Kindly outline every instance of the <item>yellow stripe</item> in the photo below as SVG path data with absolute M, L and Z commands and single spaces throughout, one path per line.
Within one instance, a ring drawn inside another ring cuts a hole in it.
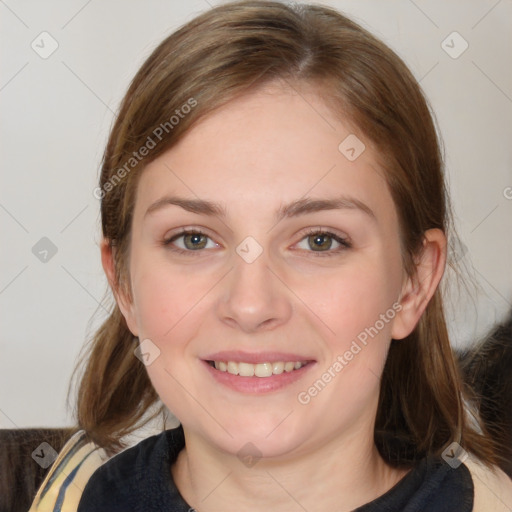
M 71 437 L 62 449 L 40 488 L 32 505 L 29 512 L 54 512 L 56 502 L 62 485 L 67 477 L 77 466 L 81 465 L 72 481 L 66 490 L 61 512 L 76 512 L 84 488 L 92 473 L 109 458 L 104 451 L 92 442 L 86 443 L 63 465 L 63 461 L 73 448 L 83 442 L 83 430 Z M 50 479 L 54 480 L 49 484 Z

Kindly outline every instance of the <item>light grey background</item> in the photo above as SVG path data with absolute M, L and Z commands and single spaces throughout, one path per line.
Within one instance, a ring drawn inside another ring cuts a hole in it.
M 93 194 L 105 141 L 116 110 L 133 74 L 157 43 L 178 26 L 219 2 L 205 1 L 48 0 L 43 2 L 7 0 L 0 2 L 1 72 L 0 76 L 1 154 L 0 220 L 1 229 L 0 302 L 1 319 L 0 352 L 0 428 L 71 425 L 72 417 L 66 406 L 66 395 L 72 371 L 83 344 L 103 317 L 102 303 L 106 288 L 99 257 L 99 204 Z M 456 294 L 448 313 L 454 345 L 464 345 L 479 337 L 511 308 L 512 288 L 512 64 L 512 2 L 508 0 L 451 1 L 401 0 L 324 1 L 346 13 L 386 41 L 407 62 L 426 92 L 435 110 L 445 145 L 448 176 L 463 245 L 456 251 L 478 285 L 473 290 L 476 303 Z M 45 254 L 40 238 L 47 237 L 57 248 L 56 255 Z M 53 39 L 59 46 L 47 59 L 39 55 L 52 49 Z M 453 59 L 466 43 L 470 45 L 464 53 Z

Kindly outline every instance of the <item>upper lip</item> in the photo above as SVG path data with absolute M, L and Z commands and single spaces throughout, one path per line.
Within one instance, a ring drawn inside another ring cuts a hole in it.
M 222 361 L 226 362 L 230 361 L 237 362 L 243 362 L 255 364 L 269 362 L 269 363 L 278 362 L 310 362 L 315 360 L 313 358 L 297 354 L 280 352 L 260 352 L 256 353 L 237 351 L 222 351 L 207 356 L 201 359 L 208 361 Z

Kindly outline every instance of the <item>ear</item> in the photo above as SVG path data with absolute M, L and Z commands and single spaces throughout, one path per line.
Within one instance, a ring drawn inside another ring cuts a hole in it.
M 446 237 L 443 231 L 437 228 L 425 231 L 422 251 L 416 262 L 416 275 L 407 278 L 403 285 L 400 302 L 401 309 L 395 318 L 391 334 L 393 339 L 402 339 L 409 335 L 414 329 L 436 290 L 443 275 L 446 263 Z
M 132 301 L 127 295 L 118 282 L 116 276 L 114 260 L 114 252 L 115 250 L 107 239 L 103 239 L 101 243 L 101 259 L 103 268 L 110 286 L 114 295 L 117 304 L 126 321 L 128 327 L 134 336 L 138 336 L 138 330 L 136 321 L 134 305 Z

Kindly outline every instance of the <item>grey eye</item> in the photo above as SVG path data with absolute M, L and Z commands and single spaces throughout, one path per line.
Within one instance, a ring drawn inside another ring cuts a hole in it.
M 179 248 L 183 250 L 190 251 L 195 251 L 203 249 L 214 248 L 217 246 L 208 236 L 198 232 L 191 232 L 189 233 L 182 233 L 177 235 L 167 242 L 167 244 L 174 244 Z

